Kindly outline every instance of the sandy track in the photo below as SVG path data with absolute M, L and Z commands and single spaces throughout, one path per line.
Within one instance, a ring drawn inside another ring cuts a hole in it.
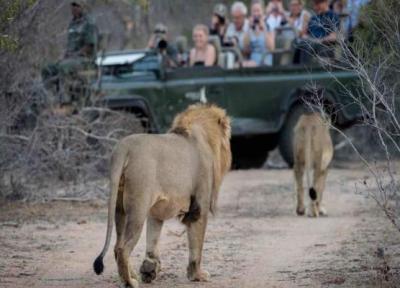
M 325 202 L 330 216 L 316 219 L 294 216 L 294 196 L 291 170 L 256 170 L 230 172 L 222 188 L 218 215 L 211 220 L 208 228 L 204 253 L 204 268 L 210 272 L 212 279 L 209 283 L 189 283 L 185 276 L 187 258 L 186 235 L 178 236 L 185 229 L 175 221 L 168 222 L 163 231 L 161 243 L 162 255 L 162 272 L 154 283 L 143 287 L 326 287 L 374 287 L 378 286 L 391 287 L 400 279 L 400 253 L 398 237 L 369 200 L 354 193 L 354 183 L 364 175 L 362 171 L 334 170 L 329 174 Z M 106 270 L 102 276 L 95 276 L 91 267 L 94 258 L 103 246 L 105 234 L 106 209 L 104 205 L 48 204 L 37 208 L 27 208 L 17 212 L 6 206 L 0 214 L 0 287 L 116 287 L 118 280 L 111 248 L 105 260 Z M 132 254 L 137 269 L 144 256 L 144 240 L 143 236 Z M 377 257 L 375 251 L 382 246 L 392 257 Z M 385 276 L 382 269 L 386 264 L 391 266 L 389 281 L 382 280 Z M 20 223 L 15 223 L 15 217 L 20 217 Z

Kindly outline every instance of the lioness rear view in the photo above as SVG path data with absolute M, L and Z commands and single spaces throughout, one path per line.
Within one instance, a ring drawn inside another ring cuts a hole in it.
M 140 269 L 142 280 L 148 283 L 155 279 L 160 268 L 160 257 L 158 243 L 162 227 L 163 221 L 178 216 L 187 227 L 189 245 L 189 264 L 187 268 L 187 277 L 193 281 L 207 281 L 210 275 L 201 269 L 202 249 L 209 211 L 214 212 L 220 185 L 231 164 L 230 137 L 230 121 L 224 110 L 213 105 L 192 105 L 176 117 L 169 133 L 162 135 L 132 135 L 122 140 L 115 149 L 112 156 L 110 181 L 111 193 L 109 203 L 108 220 L 106 241 L 103 250 L 94 263 L 94 269 L 97 274 L 101 274 L 104 268 L 103 259 L 109 247 L 114 219 L 115 217 L 117 239 L 114 251 L 120 277 L 124 284 L 131 287 L 138 287 L 138 279 L 129 261 L 129 257 L 139 239 L 144 223 L 147 217 L 146 257 Z
M 306 169 L 307 183 L 311 200 L 310 215 L 316 217 L 326 214 L 326 210 L 322 207 L 322 196 L 328 171 L 328 167 L 333 157 L 333 147 L 329 129 L 329 123 L 318 113 L 314 113 L 301 116 L 295 128 L 294 135 L 294 170 L 297 189 L 297 209 L 296 211 L 298 215 L 304 215 L 305 212 L 304 199 L 303 176 Z M 310 174 L 313 169 L 313 183 L 311 184 Z

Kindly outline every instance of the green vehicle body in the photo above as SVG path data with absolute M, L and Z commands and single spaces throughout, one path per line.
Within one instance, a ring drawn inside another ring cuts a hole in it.
M 232 148 L 236 167 L 248 168 L 260 166 L 265 160 L 269 151 L 280 145 L 282 155 L 289 165 L 292 165 L 291 144 L 291 133 L 295 122 L 304 109 L 303 99 L 318 98 L 332 115 L 333 124 L 339 127 L 349 126 L 360 118 L 360 110 L 348 95 L 347 89 L 355 90 L 358 84 L 355 74 L 342 70 L 330 70 L 317 66 L 299 66 L 240 68 L 228 70 L 217 67 L 191 67 L 168 69 L 163 66 L 159 55 L 146 51 L 109 53 L 110 56 L 133 53 L 142 53 L 146 55 L 133 64 L 128 63 L 110 68 L 101 75 L 98 88 L 107 106 L 116 109 L 124 109 L 149 118 L 149 132 L 156 133 L 166 132 L 176 114 L 185 109 L 188 105 L 199 102 L 214 103 L 226 109 L 232 120 Z

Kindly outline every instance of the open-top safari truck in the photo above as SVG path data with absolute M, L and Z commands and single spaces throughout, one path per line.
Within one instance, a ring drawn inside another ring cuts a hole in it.
M 275 65 L 271 67 L 256 67 L 252 68 L 215 66 L 216 67 L 193 67 L 169 68 L 165 66 L 161 56 L 155 51 L 123 51 L 109 52 L 96 61 L 101 70 L 101 76 L 95 87 L 98 99 L 110 108 L 128 111 L 147 119 L 146 125 L 150 133 L 166 132 L 175 114 L 194 102 L 214 103 L 226 109 L 232 120 L 232 148 L 235 168 L 244 168 L 259 167 L 264 163 L 269 152 L 278 146 L 283 157 L 290 166 L 293 162 L 292 153 L 292 130 L 299 117 L 304 111 L 303 100 L 317 98 L 332 116 L 333 124 L 339 127 L 349 126 L 360 117 L 360 111 L 347 94 L 346 89 L 356 89 L 358 84 L 356 76 L 351 72 L 323 67 L 315 64 L 299 65 Z M 288 50 L 275 52 L 281 64 Z

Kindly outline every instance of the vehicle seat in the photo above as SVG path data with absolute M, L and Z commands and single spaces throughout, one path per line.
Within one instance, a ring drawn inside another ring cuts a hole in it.
M 286 26 L 282 27 L 276 28 L 275 45 L 276 50 L 274 54 L 274 61 L 273 59 L 274 66 L 280 66 L 289 65 L 293 63 L 294 51 L 293 44 L 296 37 L 296 31 L 291 27 Z
M 225 67 L 225 58 L 223 54 L 221 53 L 222 51 L 222 46 L 221 41 L 219 37 L 214 35 L 210 35 L 209 38 L 209 43 L 215 47 L 217 56 L 216 65 L 217 65 L 221 67 Z
M 223 68 L 227 69 L 231 69 L 235 68 L 238 64 L 239 67 L 241 67 L 243 63 L 243 56 L 241 50 L 236 46 L 232 47 L 223 47 L 222 50 L 222 54 L 224 58 L 224 64 Z
M 175 45 L 178 54 L 177 59 L 179 67 L 180 66 L 184 66 L 188 64 L 189 60 L 189 55 L 188 40 L 186 36 L 181 35 L 177 37 L 176 37 L 174 45 Z

